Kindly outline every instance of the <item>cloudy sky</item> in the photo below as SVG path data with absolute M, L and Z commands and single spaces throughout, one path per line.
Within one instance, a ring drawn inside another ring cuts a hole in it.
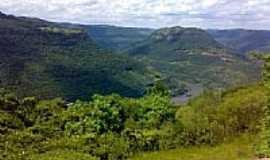
M 53 21 L 70 22 L 88 24 L 105 24 L 125 26 L 146 27 L 158 28 L 168 26 L 174 26 L 178 25 L 187 27 L 216 28 L 238 28 L 261 29 L 270 29 L 270 0 L 0 0 L 0 11 L 9 14 L 14 14 L 20 16 L 26 16 L 37 17 Z

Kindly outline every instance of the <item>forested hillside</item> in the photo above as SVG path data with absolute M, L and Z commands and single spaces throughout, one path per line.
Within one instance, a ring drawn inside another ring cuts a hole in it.
M 136 44 L 126 51 L 128 54 L 144 62 L 161 73 L 161 76 L 164 81 L 174 85 L 172 88 L 180 88 L 175 86 L 183 85 L 192 86 L 200 86 L 204 88 L 222 88 L 228 86 L 247 83 L 256 81 L 258 79 L 260 72 L 259 65 L 243 57 L 238 56 L 234 51 L 217 42 L 212 36 L 202 29 L 192 28 L 173 27 L 171 28 L 164 28 L 156 31 L 143 41 Z
M 156 78 L 163 81 L 171 91 L 173 95 L 180 95 L 189 92 L 196 95 L 204 88 L 222 88 L 234 85 L 253 82 L 259 79 L 260 65 L 257 63 L 249 59 L 246 55 L 242 55 L 237 50 L 215 40 L 213 36 L 204 30 L 197 28 L 188 28 L 178 27 L 164 28 L 157 30 L 138 28 L 132 28 L 105 26 L 92 26 L 73 24 L 60 24 L 63 26 L 70 28 L 78 28 L 86 30 L 89 34 L 99 46 L 113 50 L 115 54 L 127 55 L 140 61 L 150 70 L 155 74 Z
M 208 31 L 217 41 L 230 48 L 235 50 L 240 53 L 244 54 L 248 52 L 253 51 L 269 52 L 270 50 L 270 31 L 264 30 L 249 30 L 239 29 L 236 29 L 232 30 L 208 30 Z
M 159 29 L 143 28 L 137 28 L 123 27 L 103 25 L 89 25 L 67 24 L 62 25 L 66 27 L 77 28 L 84 28 L 96 42 L 96 43 L 105 48 L 114 50 L 115 51 L 122 51 L 126 49 L 131 47 L 132 45 L 136 43 L 144 40 L 150 35 Z M 215 29 L 206 30 L 215 40 L 224 46 L 230 49 L 235 51 L 237 53 L 241 53 L 243 54 L 250 51 L 260 51 L 265 52 L 270 51 L 270 41 L 269 43 L 270 32 L 267 30 L 258 30 L 236 29 L 221 30 Z
M 223 46 L 213 39 L 208 33 L 201 29 L 195 28 L 170 27 L 172 28 L 163 28 L 158 30 L 153 33 L 143 41 L 137 44 L 134 48 L 132 47 L 130 52 L 135 54 L 169 54 L 174 51 L 180 50 L 186 50 L 207 49 L 221 49 L 224 47 Z
M 71 28 L 77 28 L 84 29 L 94 40 L 100 47 L 112 50 L 116 52 L 120 52 L 132 46 L 133 44 L 141 41 L 148 37 L 153 31 L 154 33 L 154 29 L 146 28 L 142 28 L 122 27 L 115 26 L 101 25 L 84 25 L 74 24 L 64 23 L 60 25 Z
M 115 55 L 105 50 L 98 48 L 85 31 L 78 29 L 72 29 L 60 27 L 56 24 L 37 19 L 9 16 L 1 13 L 0 22 L 0 53 L 1 57 L 0 62 L 1 67 L 0 72 L 1 81 L 0 82 L 0 88 L 4 88 L 13 91 L 22 96 L 37 96 L 41 98 L 48 98 L 58 96 L 71 100 L 78 99 L 89 99 L 94 93 L 109 94 L 115 92 L 125 96 L 139 96 L 143 95 L 146 86 L 153 83 L 153 76 L 146 69 L 143 64 L 125 56 Z

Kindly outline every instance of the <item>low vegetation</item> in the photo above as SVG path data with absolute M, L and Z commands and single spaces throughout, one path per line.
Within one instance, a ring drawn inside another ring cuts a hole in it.
M 263 82 L 264 80 L 264 85 L 267 89 L 268 90 L 267 95 L 267 105 L 264 106 L 264 113 L 263 118 L 261 121 L 259 138 L 259 142 L 256 149 L 257 153 L 258 156 L 263 158 L 266 157 L 270 157 L 270 98 L 269 100 L 270 92 L 270 56 L 268 55 L 266 56 L 263 57 L 263 58 L 265 62 L 264 67 L 263 78 L 264 76 Z
M 229 90 L 225 92 L 206 92 L 201 96 L 191 101 L 185 106 L 175 106 L 170 103 L 170 98 L 166 89 L 160 84 L 149 90 L 147 95 L 138 99 L 123 98 L 117 95 L 105 96 L 96 95 L 92 97 L 92 101 L 77 101 L 68 105 L 61 99 L 48 100 L 48 101 L 31 98 L 18 99 L 16 96 L 2 92 L 0 100 L 0 108 L 1 112 L 0 123 L 0 152 L 1 158 L 6 160 L 19 159 L 51 159 L 53 158 L 57 160 L 78 158 L 82 159 L 91 157 L 103 160 L 114 159 L 125 159 L 133 155 L 143 151 L 157 151 L 182 147 L 198 146 L 199 145 L 213 146 L 220 144 L 233 137 L 240 136 L 243 134 L 256 134 L 259 130 L 255 127 L 260 124 L 260 120 L 263 115 L 263 108 L 267 104 L 266 91 L 263 86 L 256 85 L 245 88 L 237 88 Z
M 146 153 L 141 153 L 129 159 L 134 160 L 249 160 L 256 159 L 254 149 L 254 140 L 255 136 L 251 136 L 245 135 L 244 136 L 238 137 L 234 139 L 229 140 L 223 144 L 218 145 L 214 147 L 208 146 L 195 146 L 191 147 L 181 148 L 170 150 L 156 152 Z

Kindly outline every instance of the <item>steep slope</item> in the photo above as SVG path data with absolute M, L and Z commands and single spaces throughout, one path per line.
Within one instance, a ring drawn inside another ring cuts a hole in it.
M 239 52 L 243 54 L 247 52 L 257 50 L 255 51 L 269 52 L 270 50 L 270 31 L 264 30 L 252 30 L 237 29 L 233 30 L 208 30 L 209 33 L 219 42 L 230 48 L 234 49 Z
M 144 75 L 147 71 L 142 64 L 130 58 L 123 56 L 114 55 L 97 47 L 96 45 L 83 30 L 76 29 L 64 28 L 56 24 L 37 19 L 9 16 L 1 13 L 0 16 L 0 80 L 0 88 L 4 88 L 13 91 L 22 96 L 40 96 L 40 98 L 48 98 L 58 96 L 64 97 L 69 100 L 80 99 L 88 99 L 93 93 L 108 94 L 115 92 L 125 96 L 139 96 L 144 92 L 145 86 L 152 82 L 151 74 Z
M 194 28 L 171 27 L 173 28 L 165 28 L 156 31 L 145 40 L 135 45 L 127 51 L 129 54 L 144 62 L 151 68 L 153 68 L 161 73 L 160 77 L 171 85 L 171 88 L 177 89 L 181 84 L 185 86 L 192 86 L 188 88 L 198 88 L 193 86 L 221 88 L 230 85 L 247 83 L 256 80 L 259 74 L 259 68 L 250 62 L 236 55 L 231 50 L 226 48 L 221 44 L 214 40 L 210 34 L 203 30 Z M 176 89 L 175 93 L 178 93 Z
M 96 42 L 96 43 L 101 45 L 101 47 L 112 49 L 116 51 L 120 51 L 129 47 L 134 43 L 141 41 L 150 35 L 153 31 L 152 29 L 142 28 L 130 28 L 126 27 L 106 26 L 102 26 L 96 25 L 98 26 L 85 26 L 85 28 L 90 34 Z
M 86 30 L 88 33 L 99 46 L 103 48 L 110 49 L 114 51 L 121 51 L 128 48 L 133 44 L 141 41 L 148 37 L 153 31 L 154 33 L 154 29 L 146 28 L 142 28 L 122 27 L 115 26 L 101 25 L 88 25 L 68 24 L 62 24 L 63 26 L 73 28 L 80 28 Z
M 158 54 L 164 54 L 167 56 L 169 52 L 173 52 L 181 50 L 211 49 L 211 48 L 216 49 L 222 49 L 222 45 L 220 44 L 211 37 L 208 33 L 203 30 L 195 28 L 194 28 L 193 28 L 171 27 L 173 28 L 163 28 L 159 30 L 156 31 L 152 34 L 145 40 L 139 43 L 129 51 L 132 54 L 149 54 L 149 55 L 153 54 L 157 55 Z

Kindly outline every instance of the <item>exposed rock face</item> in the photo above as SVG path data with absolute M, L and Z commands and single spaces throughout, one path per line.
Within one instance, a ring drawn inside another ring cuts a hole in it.
M 183 34 L 184 28 L 177 26 L 178 27 L 167 28 L 163 28 L 159 30 L 158 30 L 151 35 L 151 39 L 156 40 L 165 40 L 169 41 L 173 40 L 176 36 L 180 36 L 181 34 L 182 32 Z

